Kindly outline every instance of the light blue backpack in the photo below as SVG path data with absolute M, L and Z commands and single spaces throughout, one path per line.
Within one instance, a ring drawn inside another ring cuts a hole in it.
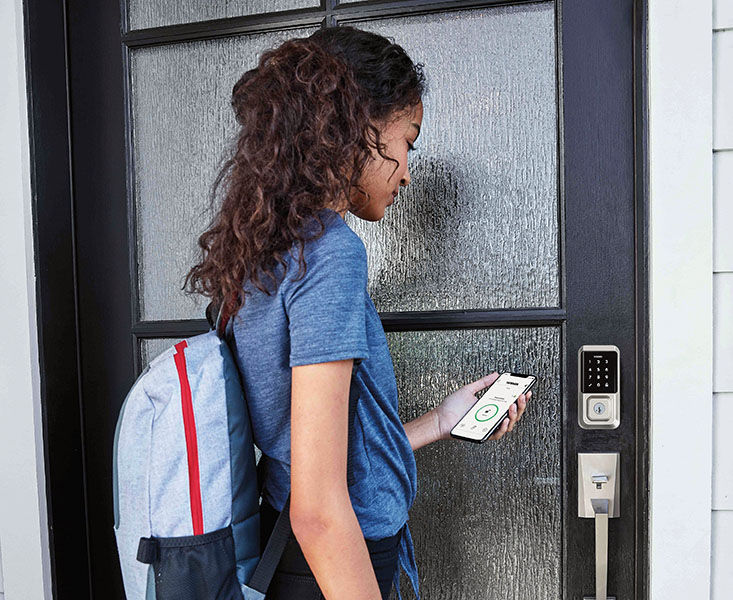
M 233 357 L 234 348 L 231 319 L 223 319 L 220 309 L 215 325 L 209 332 L 182 340 L 152 359 L 132 386 L 120 410 L 114 440 L 113 461 L 114 529 L 125 591 L 128 600 L 262 600 L 290 534 L 289 496 L 261 557 L 260 552 L 259 508 L 260 488 L 249 413 L 238 370 Z

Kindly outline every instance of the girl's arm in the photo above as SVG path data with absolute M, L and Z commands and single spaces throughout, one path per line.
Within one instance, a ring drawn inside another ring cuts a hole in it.
M 381 595 L 364 537 L 349 497 L 346 478 L 348 427 L 348 401 L 353 359 L 292 367 L 291 428 L 291 496 L 290 515 L 292 530 L 323 593 L 327 599 L 381 600 Z
M 413 420 L 403 424 L 406 433 L 411 445 L 413 451 L 421 447 L 441 439 L 437 414 L 434 409 L 427 412 Z

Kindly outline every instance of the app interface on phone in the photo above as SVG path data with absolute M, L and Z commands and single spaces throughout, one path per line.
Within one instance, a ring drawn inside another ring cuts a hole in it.
M 533 382 L 531 377 L 517 377 L 505 372 L 486 391 L 478 401 L 452 430 L 455 434 L 476 439 L 481 439 L 495 426 L 497 422 L 504 418 L 507 410 L 527 388 Z

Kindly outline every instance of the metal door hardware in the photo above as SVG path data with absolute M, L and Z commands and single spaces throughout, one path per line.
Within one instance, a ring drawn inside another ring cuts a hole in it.
M 578 516 L 582 518 L 593 518 L 595 522 L 595 597 L 585 596 L 583 600 L 615 600 L 614 596 L 607 596 L 608 564 L 608 519 L 619 517 L 620 487 L 619 477 L 620 471 L 620 453 L 578 453 Z
M 620 423 L 620 352 L 617 346 L 611 345 L 583 345 L 578 352 L 578 421 L 581 428 L 588 429 L 616 429 Z

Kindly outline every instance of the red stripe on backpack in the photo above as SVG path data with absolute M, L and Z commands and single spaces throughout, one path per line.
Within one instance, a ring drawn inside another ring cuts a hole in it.
M 194 535 L 203 534 L 203 520 L 198 453 L 196 429 L 190 384 L 188 379 L 184 349 L 187 345 L 186 339 L 175 345 L 176 353 L 174 357 L 180 383 L 182 408 L 188 463 L 190 501 L 193 530 Z

